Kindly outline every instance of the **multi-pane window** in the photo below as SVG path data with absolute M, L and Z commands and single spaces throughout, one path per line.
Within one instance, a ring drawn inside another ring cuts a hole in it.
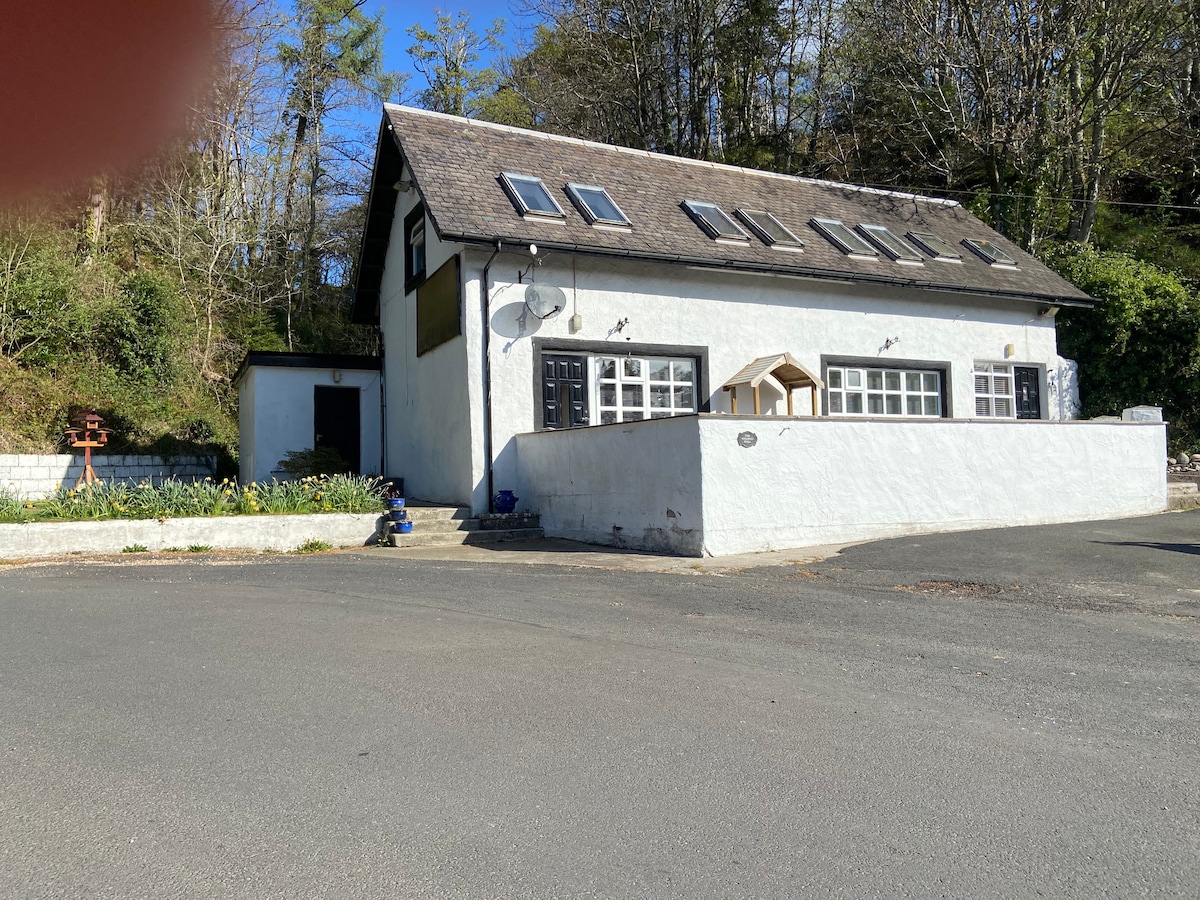
M 596 357 L 595 361 L 597 409 L 600 424 L 634 421 L 696 412 L 696 361 L 689 358 Z
M 1015 418 L 1015 407 L 1013 370 L 1011 366 L 999 364 L 975 363 L 974 372 L 975 416 L 980 417 Z
M 884 369 L 844 366 L 828 366 L 827 371 L 827 408 L 830 415 L 919 417 L 936 418 L 942 417 L 941 373 L 937 371 Z
M 742 208 L 736 208 L 735 213 L 767 246 L 797 250 L 803 248 L 803 242 L 788 228 L 769 212 Z

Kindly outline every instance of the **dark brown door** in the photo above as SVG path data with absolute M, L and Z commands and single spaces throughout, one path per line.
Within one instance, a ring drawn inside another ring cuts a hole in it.
M 346 472 L 355 475 L 360 475 L 361 447 L 361 427 L 358 388 L 346 387 L 314 386 L 314 449 L 330 448 L 337 451 L 346 463 Z
M 588 425 L 588 397 L 586 376 L 587 370 L 586 358 L 581 356 L 544 354 L 542 358 L 542 382 L 543 428 L 563 428 Z
M 1014 367 L 1014 378 L 1016 413 L 1018 419 L 1042 419 L 1040 400 L 1040 374 L 1039 369 L 1030 367 Z

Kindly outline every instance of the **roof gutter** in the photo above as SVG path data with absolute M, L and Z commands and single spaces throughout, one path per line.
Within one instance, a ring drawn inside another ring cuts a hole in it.
M 798 266 L 781 266 L 741 261 L 617 249 L 599 249 L 574 244 L 539 240 L 537 244 L 549 250 L 606 258 L 623 258 L 684 265 L 707 270 L 722 270 L 846 283 L 864 283 L 933 291 L 1083 308 L 1095 308 L 1094 300 L 1050 294 L 1041 295 L 948 285 L 927 281 L 901 279 L 889 276 L 855 273 Z M 499 246 L 500 238 L 467 233 L 439 232 L 440 239 L 469 244 Z

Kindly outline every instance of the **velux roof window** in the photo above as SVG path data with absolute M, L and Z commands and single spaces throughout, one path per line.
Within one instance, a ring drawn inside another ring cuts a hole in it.
M 878 254 L 876 250 L 861 237 L 845 225 L 839 220 L 820 218 L 814 218 L 810 220 L 810 224 L 833 244 L 848 255 L 869 258 L 876 258 Z
M 566 186 L 568 193 L 590 224 L 630 226 L 630 221 L 603 187 L 569 183 Z
M 998 266 L 1016 267 L 1016 260 L 999 247 L 989 241 L 981 240 L 964 239 L 963 243 L 974 252 L 991 265 Z
M 803 247 L 803 242 L 789 229 L 785 226 L 769 212 L 739 208 L 734 211 L 738 217 L 768 246 L 790 249 L 799 250 Z
M 909 232 L 907 236 L 916 246 L 927 253 L 931 258 L 944 261 L 961 262 L 961 254 L 951 245 L 933 233 L 923 232 Z
M 915 249 L 891 233 L 887 227 L 875 224 L 859 223 L 858 229 L 869 241 L 893 260 L 901 263 L 914 264 L 923 264 L 923 258 Z
M 686 211 L 709 236 L 716 240 L 731 240 L 741 242 L 747 242 L 749 237 L 720 207 L 713 203 L 691 200 L 685 200 L 682 204 Z
M 530 215 L 544 217 L 565 218 L 565 214 L 538 177 L 503 172 L 500 177 L 502 185 L 519 212 L 523 215 Z

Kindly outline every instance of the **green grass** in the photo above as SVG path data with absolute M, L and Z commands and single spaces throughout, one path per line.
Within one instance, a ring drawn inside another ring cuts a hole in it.
M 301 480 L 242 485 L 226 478 L 218 482 L 210 478 L 194 482 L 169 479 L 160 483 L 97 482 L 76 488 L 61 487 L 52 497 L 42 501 L 28 502 L 0 493 L 0 522 L 63 521 L 133 519 L 137 520 L 238 515 L 315 513 L 331 512 L 358 513 L 380 511 L 385 490 L 379 478 L 335 475 L 305 478 Z
M 192 553 L 204 553 L 211 552 L 213 548 L 209 545 L 192 544 L 187 547 L 187 552 Z
M 318 539 L 309 539 L 300 545 L 292 552 L 296 554 L 310 554 L 332 550 L 333 548 L 331 544 L 325 541 Z
M 142 553 L 149 552 L 147 547 L 136 543 L 122 548 L 121 553 Z

